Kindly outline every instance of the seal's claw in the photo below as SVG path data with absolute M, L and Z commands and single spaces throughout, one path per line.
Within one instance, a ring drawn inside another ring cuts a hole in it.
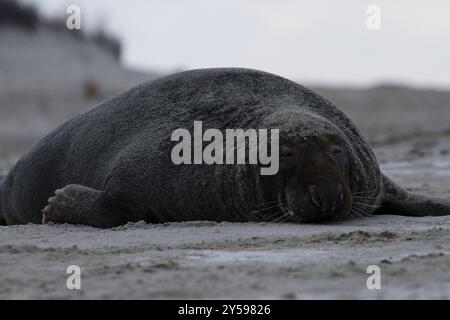
M 48 204 L 43 208 L 42 212 L 43 216 L 42 221 L 43 224 L 47 224 L 51 222 L 58 223 L 62 222 L 61 216 L 67 203 L 70 198 L 67 194 L 66 189 L 59 189 L 55 191 L 55 196 L 50 197 L 48 200 Z
M 42 218 L 42 224 L 47 224 L 49 222 L 47 216 L 48 212 L 49 214 L 50 208 L 48 205 L 42 210 L 43 217 Z

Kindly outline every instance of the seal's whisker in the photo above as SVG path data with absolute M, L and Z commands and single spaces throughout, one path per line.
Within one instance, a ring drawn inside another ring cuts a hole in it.
M 361 214 L 352 208 L 349 213 L 349 216 L 352 218 L 361 216 Z
M 352 209 L 349 213 L 350 218 L 362 217 L 360 216 L 362 215 L 358 213 L 353 210 Z
M 366 217 L 371 215 L 367 212 L 363 210 L 365 209 L 361 208 L 353 207 L 352 209 L 353 211 L 358 213 L 361 216 L 363 216 Z
M 277 200 L 273 201 L 273 203 L 287 203 L 287 202 L 286 198 L 280 198 Z
M 372 205 L 373 205 L 378 202 L 378 199 L 372 199 L 368 198 L 370 199 L 364 198 L 353 198 L 352 201 L 352 203 L 358 204 L 362 203 L 366 204 L 365 203 Z
M 353 199 L 364 200 L 376 200 L 379 198 L 375 197 L 364 197 L 352 196 Z
M 359 194 L 360 195 L 356 195 L 352 194 L 352 196 L 356 197 L 360 197 L 367 198 L 365 197 L 370 198 L 378 198 L 375 196 L 367 195 L 367 196 Z
M 264 221 L 264 218 L 259 215 L 254 214 L 251 212 L 247 212 L 246 214 L 249 218 L 250 221 L 254 221 L 259 222 Z
M 365 197 L 352 197 L 354 203 L 355 202 L 366 202 L 366 201 L 370 203 L 370 202 L 374 202 L 379 200 L 379 198 Z
M 290 215 L 286 216 L 281 222 L 280 220 L 280 223 L 284 223 L 288 222 L 291 218 L 291 216 Z
M 367 194 L 370 193 L 379 191 L 377 189 L 373 189 L 373 190 L 362 191 L 358 192 L 353 192 L 350 194 L 355 195 Z
M 357 203 L 354 202 L 352 206 L 352 208 L 362 210 L 364 211 L 368 209 L 367 207 L 363 207 L 359 205 L 361 204 Z
M 356 205 L 358 206 L 353 207 L 356 208 L 365 212 L 367 211 L 371 211 L 372 212 L 376 210 L 377 209 L 379 208 L 377 207 L 372 207 L 364 206 L 360 206 Z
M 351 210 L 350 213 L 351 213 L 350 217 L 353 218 L 365 218 L 369 217 L 369 215 L 365 213 L 363 213 L 353 210 Z
M 280 211 L 277 212 L 270 216 L 270 220 L 268 216 L 267 221 L 270 221 L 268 222 L 272 223 L 277 219 L 279 218 L 280 214 L 284 214 Z
M 279 207 L 279 205 L 277 204 L 272 206 L 271 206 L 261 209 L 252 211 L 253 214 L 259 213 L 270 210 L 271 209 L 273 209 Z
M 281 213 L 281 215 L 273 220 L 272 223 L 277 223 L 286 217 L 287 215 L 286 213 L 282 213 L 281 211 L 278 213 Z
M 367 212 L 366 213 L 365 208 L 362 208 L 357 206 L 353 206 L 352 209 L 353 210 L 356 212 L 357 212 L 364 215 L 368 213 Z
M 278 211 L 266 217 L 264 217 L 265 219 L 265 221 L 273 221 L 271 220 L 278 217 L 280 213 L 283 213 L 280 211 Z
M 379 200 L 376 198 L 353 198 L 353 202 L 356 203 L 363 203 L 367 202 L 372 203 L 376 202 Z
M 365 216 L 359 213 L 355 212 L 351 212 L 350 218 L 358 218 L 365 217 Z
M 379 208 L 379 206 L 375 205 L 371 205 L 355 201 L 356 202 L 352 202 L 356 205 L 357 205 L 373 208 Z
M 284 219 L 288 216 L 284 215 L 282 216 L 272 222 L 276 223 L 283 223 Z

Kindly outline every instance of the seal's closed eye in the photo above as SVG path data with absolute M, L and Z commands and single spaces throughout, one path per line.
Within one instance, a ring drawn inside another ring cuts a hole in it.
M 291 148 L 285 145 L 281 145 L 283 146 L 280 146 L 280 152 L 279 150 L 280 157 L 285 157 L 287 158 L 295 156 Z
M 336 155 L 340 155 L 344 154 L 344 150 L 342 150 L 342 149 L 338 147 L 334 147 L 332 150 L 332 153 Z

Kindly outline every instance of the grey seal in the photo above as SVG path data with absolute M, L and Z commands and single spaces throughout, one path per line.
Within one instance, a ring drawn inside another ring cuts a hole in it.
M 2 181 L 0 186 L 1 220 L 7 224 L 44 223 L 64 223 L 81 224 L 105 228 L 141 220 L 151 223 L 197 220 L 232 221 L 270 221 L 315 222 L 339 220 L 356 216 L 385 213 L 414 216 L 439 215 L 450 215 L 450 205 L 445 199 L 434 199 L 406 192 L 381 173 L 377 160 L 363 136 L 348 117 L 333 104 L 307 88 L 284 78 L 260 71 L 236 68 L 219 68 L 194 70 L 163 77 L 128 90 L 65 123 L 46 136 L 21 158 Z M 192 129 L 194 120 L 203 121 L 204 127 L 225 130 L 229 128 L 278 128 L 280 133 L 280 168 L 277 174 L 269 176 L 260 175 L 258 165 L 177 165 L 172 162 L 170 156 L 173 143 L 170 138 L 173 131 L 179 128 Z

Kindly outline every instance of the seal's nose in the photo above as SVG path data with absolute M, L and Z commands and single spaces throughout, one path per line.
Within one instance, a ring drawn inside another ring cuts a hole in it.
M 343 200 L 344 196 L 342 187 L 339 183 L 336 188 L 320 188 L 316 185 L 310 185 L 309 187 L 310 199 L 312 204 L 318 211 L 323 213 L 327 212 L 332 213 L 338 208 L 342 205 Z

